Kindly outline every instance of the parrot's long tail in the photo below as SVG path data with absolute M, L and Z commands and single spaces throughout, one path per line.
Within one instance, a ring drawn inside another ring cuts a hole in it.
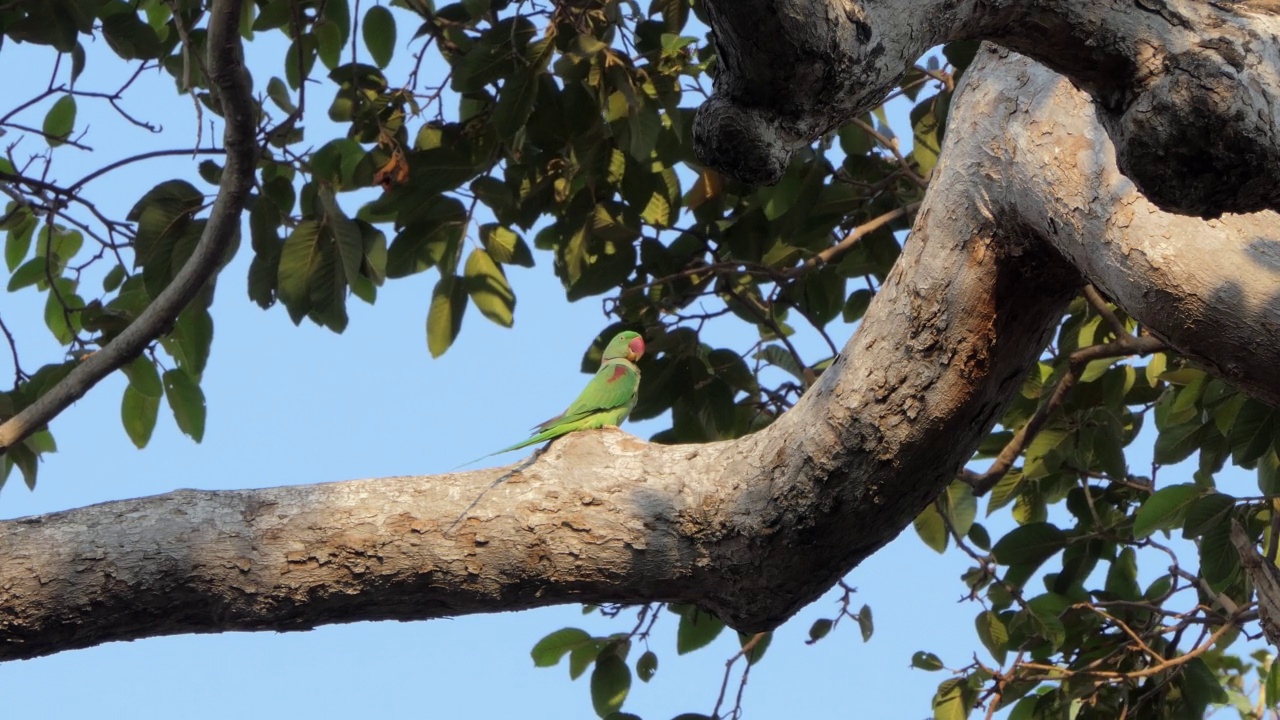
M 517 450 L 549 440 L 556 438 L 580 428 L 581 424 L 569 424 L 555 427 L 541 432 L 523 441 L 502 449 L 474 459 L 453 468 L 451 472 L 478 462 L 487 458 Z

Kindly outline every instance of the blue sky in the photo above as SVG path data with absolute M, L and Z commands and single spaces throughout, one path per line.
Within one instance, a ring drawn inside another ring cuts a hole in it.
M 247 241 L 219 281 L 214 311 L 215 343 L 203 384 L 209 407 L 205 439 L 199 446 L 178 432 L 165 406 L 149 448 L 138 451 L 118 422 L 123 378 L 108 378 L 52 425 L 61 451 L 45 460 L 36 492 L 28 492 L 16 475 L 0 493 L 0 519 L 185 488 L 234 489 L 437 473 L 525 437 L 528 426 L 562 409 L 587 379 L 577 370 L 583 349 L 607 322 L 597 298 L 568 303 L 550 269 L 551 255 L 535 250 L 535 269 L 509 268 L 518 299 L 514 329 L 500 328 L 469 309 L 457 344 L 441 359 L 429 359 L 423 330 L 435 273 L 387 282 L 373 308 L 352 298 L 350 326 L 341 337 L 307 323 L 295 328 L 280 306 L 264 312 L 247 299 L 245 278 L 251 253 Z M 412 623 L 363 623 L 289 634 L 255 633 L 171 637 L 113 644 L 0 666 L 0 696 L 13 716 L 154 718 L 293 717 L 335 718 L 348 716 L 593 718 L 586 678 L 571 683 L 565 667 L 534 669 L 528 650 L 545 633 L 570 624 L 602 635 L 630 627 L 631 612 L 614 622 L 567 607 Z M 960 553 L 934 554 L 909 530 L 846 578 L 875 614 L 876 635 L 864 645 L 852 621 L 812 647 L 803 643 L 813 619 L 835 616 L 838 592 L 823 597 L 779 630 L 764 660 L 752 670 L 744 701 L 748 717 L 927 718 L 932 691 L 947 675 L 909 669 L 912 652 L 928 649 L 954 668 L 967 664 L 975 650 L 987 661 L 973 629 L 974 605 L 959 602 L 966 559 Z M 93 154 L 60 147 L 51 181 L 68 183 L 111 160 L 149 149 L 191 147 L 196 133 L 191 103 L 173 93 L 169 76 L 152 73 L 130 90 L 124 107 L 164 127 L 156 137 L 122 123 L 106 104 L 79 103 Z M 625 709 L 649 720 L 664 720 L 685 711 L 710 713 L 736 640 L 727 632 L 711 647 L 682 658 L 675 655 L 675 622 L 668 616 L 649 643 L 661 662 L 651 683 L 635 683 Z M 154 183 L 173 177 L 195 179 L 196 160 L 181 156 L 128 167 L 89 187 L 90 197 L 119 217 Z M 0 315 L 16 336 L 27 371 L 63 356 L 41 321 L 44 297 L 30 288 L 0 297 Z M 0 61 L 13 103 L 43 90 L 53 53 L 6 43 Z M 119 84 L 119 66 L 91 64 L 78 85 L 83 89 L 110 89 Z M 257 42 L 249 59 L 260 90 L 281 59 Z M 316 147 L 335 135 L 320 122 L 324 104 L 313 101 L 308 138 Z M 748 348 L 751 329 L 731 326 L 718 341 Z M 664 427 L 666 418 L 625 427 L 643 438 Z M 842 345 L 854 328 L 836 324 L 832 338 Z M 38 127 L 47 103 L 21 117 Z M 7 352 L 0 354 L 0 378 L 11 374 Z M 807 356 L 823 357 L 818 343 L 807 339 Z M 1003 514 L 991 528 L 994 537 L 1011 522 Z

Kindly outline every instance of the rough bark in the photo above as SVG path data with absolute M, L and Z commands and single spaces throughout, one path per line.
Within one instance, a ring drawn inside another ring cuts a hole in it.
M 738 441 L 700 446 L 657 446 L 607 430 L 567 436 L 537 460 L 506 469 L 512 476 L 487 494 L 451 532 L 455 520 L 500 471 L 220 493 L 185 491 L 0 524 L 0 658 L 25 658 L 106 641 L 185 632 L 306 628 L 323 623 L 387 618 L 416 619 L 574 602 L 695 601 L 744 631 L 774 627 L 897 534 L 947 484 L 991 425 L 1043 346 L 1079 281 L 1068 265 L 1019 229 L 997 227 L 970 183 L 942 183 L 921 208 L 912 239 L 842 356 L 796 406 L 769 429 Z
M 1014 218 L 1065 256 L 1091 282 L 1153 333 L 1215 373 L 1269 403 L 1280 407 L 1280 215 L 1270 211 L 1225 216 L 1211 221 L 1161 211 L 1116 168 L 1114 149 L 1095 112 L 1097 104 L 1063 78 L 1023 56 L 986 46 L 975 60 L 972 81 L 965 84 L 966 123 L 948 129 L 971 137 L 986 193 L 999 217 Z M 1025 118 L 1023 122 L 1007 122 L 1005 118 Z
M 501 470 L 220 493 L 186 491 L 0 523 L 0 659 L 24 658 L 111 641 L 174 633 L 302 629 L 325 623 L 375 619 L 418 619 L 573 602 L 677 600 L 699 603 L 745 632 L 774 627 L 895 536 L 954 476 L 1022 380 L 1084 275 L 1183 349 L 1273 399 L 1277 391 L 1265 372 L 1280 366 L 1280 306 L 1273 241 L 1258 228 L 1277 227 L 1271 214 L 1204 222 L 1159 212 L 1120 176 L 1089 98 L 1034 62 L 986 54 L 976 63 L 955 103 L 943 157 L 902 256 L 843 353 L 795 408 L 762 433 L 736 441 L 699 446 L 653 446 L 612 430 L 569 435 L 534 460 Z M 1197 236 L 1214 242 L 1212 257 L 1249 259 L 1245 269 L 1195 256 Z M 1181 303 L 1157 317 L 1166 296 Z M 1225 328 L 1227 336 L 1211 343 L 1211 328 Z M 486 492 L 501 471 L 511 475 Z M 1265 341 L 1249 349 L 1248 333 Z
M 793 151 L 882 101 L 925 50 L 951 40 L 986 39 L 1026 54 L 1067 76 L 1099 100 L 1097 110 L 1115 145 L 1120 168 L 1159 208 L 1208 217 L 1280 207 L 1280 105 L 1272 101 L 1280 95 L 1280 17 L 1273 2 L 1204 2 L 1200 0 L 1137 0 L 1128 3 L 1088 0 L 706 0 L 721 63 L 714 93 L 700 111 L 695 126 L 696 150 L 707 163 L 745 181 L 771 183 L 779 179 Z

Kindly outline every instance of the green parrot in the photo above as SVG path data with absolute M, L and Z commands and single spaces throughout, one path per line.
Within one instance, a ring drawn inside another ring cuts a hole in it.
M 519 449 L 561 436 L 574 431 L 620 425 L 636 404 L 640 377 L 639 370 L 635 363 L 644 355 L 645 345 L 643 338 L 636 332 L 625 331 L 615 336 L 604 349 L 601 367 L 580 394 L 562 414 L 535 426 L 536 433 L 528 439 L 491 454 L 496 455 Z

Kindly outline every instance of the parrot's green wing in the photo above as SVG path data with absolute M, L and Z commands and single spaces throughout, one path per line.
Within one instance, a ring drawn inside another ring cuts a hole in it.
M 623 358 L 606 361 L 580 394 L 564 413 L 535 427 L 539 432 L 526 440 L 486 456 L 496 455 L 533 445 L 577 430 L 619 425 L 624 420 L 636 403 L 639 383 L 639 370 L 633 363 Z
M 639 373 L 635 365 L 624 359 L 605 362 L 580 394 L 561 415 L 535 426 L 536 430 L 546 431 L 563 424 L 576 422 L 599 413 L 615 413 L 622 408 L 621 413 L 614 422 L 603 423 L 616 425 L 624 419 L 636 402 L 639 382 Z

